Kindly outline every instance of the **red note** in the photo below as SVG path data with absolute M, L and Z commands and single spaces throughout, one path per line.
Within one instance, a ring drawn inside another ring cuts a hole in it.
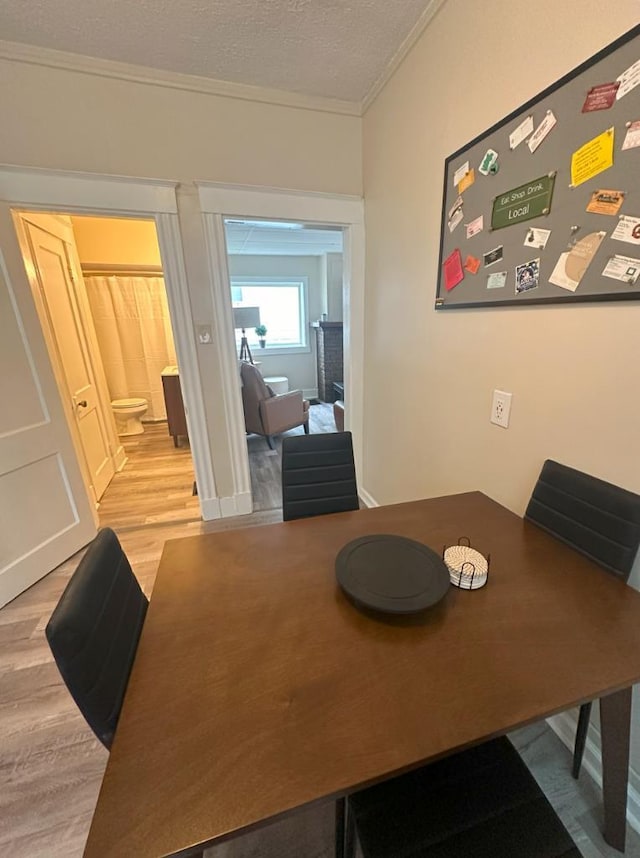
M 609 83 L 595 86 L 588 92 L 582 108 L 582 112 L 589 112 L 611 108 L 616 99 L 616 93 L 621 83 L 617 81 Z
M 448 292 L 464 279 L 464 275 L 460 250 L 456 248 L 445 260 L 443 264 L 445 286 Z

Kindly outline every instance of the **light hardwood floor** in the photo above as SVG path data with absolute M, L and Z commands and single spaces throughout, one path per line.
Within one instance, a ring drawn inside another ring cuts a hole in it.
M 0 611 L 0 856 L 15 858 L 77 858 L 81 855 L 108 755 L 89 730 L 59 677 L 44 636 L 44 627 L 81 554 L 70 559 Z M 115 478 L 100 506 L 101 523 L 115 528 L 147 595 L 151 593 L 162 548 L 167 539 L 204 532 L 276 522 L 281 519 L 279 492 L 279 452 L 270 452 L 264 440 L 253 435 L 248 441 L 256 485 L 257 511 L 250 516 L 205 523 L 198 519 L 197 499 L 191 496 L 193 473 L 188 447 L 175 450 L 164 426 L 150 426 L 143 436 L 126 441 L 130 458 L 126 470 Z M 514 734 L 515 741 L 587 858 L 619 855 L 603 845 L 599 832 L 599 792 L 584 772 L 578 785 L 569 774 L 570 755 L 545 724 L 540 724 Z M 332 858 L 332 807 L 315 808 L 209 851 L 212 858 Z M 329 405 L 312 411 L 312 431 L 333 431 Z M 632 832 L 627 853 L 630 858 L 640 858 L 640 839 Z

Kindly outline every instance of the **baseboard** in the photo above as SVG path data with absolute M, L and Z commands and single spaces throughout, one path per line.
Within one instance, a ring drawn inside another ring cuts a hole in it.
M 308 400 L 318 399 L 318 391 L 317 387 L 315 388 L 303 389 L 303 397 Z
M 359 498 L 362 503 L 368 508 L 377 507 L 381 505 L 364 489 L 360 488 L 358 492 Z
M 218 519 L 218 518 L 222 517 L 220 499 L 218 498 L 206 498 L 200 497 L 200 502 L 202 517 L 205 521 Z
M 121 472 L 128 460 L 124 447 L 121 444 L 117 449 L 114 458 L 114 465 L 117 472 Z
M 582 769 L 588 773 L 600 788 L 602 787 L 602 761 L 600 747 L 600 732 L 592 722 L 589 727 L 582 764 Z M 571 710 L 547 719 L 548 724 L 573 755 L 577 718 Z M 633 830 L 640 833 L 640 774 L 630 765 L 629 772 L 629 778 L 627 812 L 627 821 Z
M 221 517 L 223 518 L 250 514 L 253 510 L 252 497 L 250 492 L 239 493 L 233 496 L 224 497 L 219 499 Z

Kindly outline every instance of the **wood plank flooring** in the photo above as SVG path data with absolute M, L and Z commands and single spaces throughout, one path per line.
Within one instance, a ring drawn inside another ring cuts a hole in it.
M 99 513 L 101 526 L 110 526 L 117 532 L 124 528 L 160 523 L 164 521 L 187 521 L 200 519 L 199 499 L 193 495 L 194 470 L 188 439 L 180 439 L 180 447 L 176 448 L 172 438 L 168 433 L 166 422 L 145 424 L 144 434 L 121 438 L 128 459 L 122 471 L 115 475 L 100 502 Z
M 81 554 L 75 555 L 0 611 L 0 856 L 15 858 L 80 858 L 108 756 L 86 725 L 61 680 L 52 659 L 44 635 L 44 628 Z M 148 426 L 143 436 L 127 440 L 128 463 L 106 492 L 100 508 L 101 524 L 114 526 L 147 595 L 151 593 L 162 548 L 166 539 L 205 532 L 281 521 L 279 490 L 279 454 L 270 452 L 265 440 L 254 435 L 248 439 L 257 510 L 253 515 L 204 523 L 199 518 L 197 499 L 191 496 L 193 472 L 188 446 L 176 450 L 163 425 Z M 604 846 L 599 833 L 600 793 L 585 773 L 577 784 L 569 775 L 570 755 L 544 723 L 515 733 L 516 744 L 572 833 L 586 858 L 608 858 L 620 854 Z M 326 806 L 310 810 L 208 851 L 211 858 L 332 858 L 332 807 Z M 312 409 L 312 431 L 333 431 L 330 405 Z M 640 858 L 640 838 L 631 832 L 627 852 L 628 858 Z
M 195 476 L 188 439 L 181 439 L 179 448 L 175 448 L 165 422 L 146 424 L 143 434 L 122 439 L 128 460 L 123 470 L 116 474 L 101 500 L 99 511 L 101 525 L 111 527 L 119 533 L 122 529 L 169 522 L 192 522 L 201 520 L 198 499 L 192 493 Z M 303 434 L 302 427 L 298 427 L 274 438 L 276 450 L 271 451 L 264 437 L 257 435 L 247 436 L 247 442 L 255 512 L 281 508 L 281 458 L 282 438 L 291 435 Z M 310 406 L 310 432 L 315 434 L 335 431 L 332 407 L 328 402 Z
M 281 459 L 282 441 L 284 437 L 303 434 L 303 427 L 297 427 L 288 432 L 274 438 L 275 451 L 270 450 L 264 437 L 257 435 L 249 435 L 247 439 L 254 506 L 254 510 L 267 510 L 281 507 Z M 311 435 L 336 431 L 333 415 L 333 405 L 326 403 L 310 406 L 310 416 L 309 425 Z

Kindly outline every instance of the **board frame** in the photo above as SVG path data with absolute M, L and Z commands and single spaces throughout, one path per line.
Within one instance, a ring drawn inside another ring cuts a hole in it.
M 438 268 L 435 304 L 435 310 L 473 309 L 501 306 L 535 306 L 551 304 L 570 304 L 592 302 L 640 300 L 640 277 L 633 287 L 612 279 L 606 283 L 611 286 L 605 291 L 594 293 L 580 293 L 579 289 L 573 293 L 528 297 L 524 301 L 521 296 L 509 293 L 509 297 L 493 296 L 474 300 L 446 302 L 447 291 L 444 284 L 443 265 L 445 258 L 445 244 L 447 237 L 447 214 L 451 195 L 447 193 L 451 186 L 454 162 L 460 159 L 475 146 L 525 116 L 541 102 L 560 90 L 573 80 L 635 39 L 639 40 L 638 60 L 640 57 L 640 23 L 524 103 L 447 157 L 444 164 L 444 171 Z M 624 251 L 640 258 L 640 247 L 633 248 L 621 245 L 619 255 L 627 255 Z M 485 177 L 478 175 L 478 165 L 474 163 L 477 182 Z M 496 230 L 496 244 L 503 230 Z M 491 219 L 491 212 L 485 212 L 485 221 Z M 640 174 L 640 159 L 637 167 Z M 545 224 L 538 223 L 531 225 L 541 226 Z M 640 120 L 640 109 L 636 118 Z M 570 161 L 571 152 L 566 154 Z M 608 111 L 601 111 L 605 116 Z

